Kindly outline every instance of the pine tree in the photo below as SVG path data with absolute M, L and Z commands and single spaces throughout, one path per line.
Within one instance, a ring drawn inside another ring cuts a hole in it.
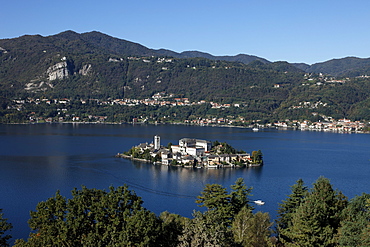
M 230 196 L 227 191 L 226 188 L 219 184 L 207 184 L 203 191 L 202 191 L 200 196 L 197 197 L 196 203 L 200 204 L 199 207 L 206 207 L 208 211 L 213 211 L 213 214 L 217 215 L 217 218 L 228 224 L 231 223 L 232 217 L 232 206 L 230 202 Z
M 194 219 L 192 219 L 190 223 L 185 226 L 184 234 L 182 237 L 182 246 L 230 246 L 233 242 L 233 238 L 231 230 L 231 225 L 236 215 L 244 208 L 250 211 L 254 208 L 249 203 L 249 198 L 252 188 L 248 188 L 245 184 L 243 178 L 236 179 L 235 185 L 231 185 L 231 193 L 227 192 L 226 188 L 218 184 L 207 184 L 196 201 L 200 207 L 206 207 L 207 209 L 204 213 L 198 212 L 194 212 Z
M 238 178 L 233 186 L 232 184 L 231 187 L 232 190 L 231 195 L 231 202 L 233 209 L 233 213 L 234 215 L 238 214 L 240 210 L 244 207 L 246 207 L 250 210 L 254 210 L 254 207 L 250 205 L 249 195 L 250 196 L 253 189 L 253 187 L 248 188 L 244 182 L 244 178 Z
M 282 230 L 287 228 L 291 225 L 292 219 L 292 217 L 299 205 L 300 205 L 307 194 L 308 190 L 304 183 L 302 179 L 299 179 L 291 188 L 292 193 L 290 195 L 289 194 L 287 199 L 282 202 L 279 206 L 278 213 L 278 219 L 276 220 L 277 226 L 277 230 L 280 238 L 287 240 L 288 240 L 287 236 L 285 236 L 282 232 Z
M 250 201 L 248 197 L 250 196 L 253 188 L 252 187 L 248 188 L 245 184 L 243 178 L 238 178 L 234 184 L 230 186 L 232 190 L 230 194 L 227 192 L 226 188 L 221 185 L 217 184 L 207 184 L 201 194 L 195 202 L 199 204 L 198 206 L 207 208 L 207 211 L 213 211 L 221 216 L 220 218 L 224 219 L 226 224 L 230 224 L 234 217 L 243 207 L 247 207 L 248 209 L 253 210 L 253 206 L 249 205 Z
M 2 208 L 1 210 L 0 208 L 0 246 L 9 246 L 7 241 L 11 238 L 11 235 L 5 235 L 5 232 L 11 229 L 12 229 L 12 225 L 9 223 L 8 223 L 6 218 L 3 218 Z
M 313 188 L 293 214 L 291 224 L 288 228 L 281 230 L 281 233 L 287 237 L 288 241 L 281 240 L 288 246 L 336 246 L 337 244 L 336 234 L 337 234 L 340 222 L 340 216 L 347 203 L 346 199 L 341 192 L 335 191 L 327 178 L 321 177 L 314 183 Z
M 339 230 L 339 242 L 340 246 L 352 247 L 361 246 L 369 246 L 370 240 L 370 203 L 370 194 L 363 193 L 361 196 L 357 196 L 351 200 L 348 205 L 343 211 L 343 218 L 341 222 L 341 227 Z

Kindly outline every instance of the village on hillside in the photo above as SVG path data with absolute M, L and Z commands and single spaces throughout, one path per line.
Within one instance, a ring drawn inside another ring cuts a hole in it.
M 161 145 L 160 136 L 156 135 L 152 143 L 142 143 L 136 146 L 132 147 L 129 151 L 115 155 L 118 157 L 128 158 L 147 162 L 151 162 L 155 164 L 170 165 L 186 167 L 207 168 L 240 167 L 261 166 L 263 163 L 262 154 L 261 150 L 253 151 L 251 155 L 241 150 L 239 151 L 230 146 L 229 144 L 216 141 L 212 144 L 210 141 L 190 138 L 184 138 L 180 139 L 178 145 L 172 145 L 170 142 L 166 147 Z
M 132 107 L 143 105 L 147 106 L 170 107 L 174 107 L 197 106 L 207 104 L 213 109 L 242 108 L 247 106 L 243 104 L 221 104 L 213 101 L 209 102 L 203 100 L 196 102 L 190 102 L 188 98 L 175 98 L 174 95 L 161 92 L 153 94 L 152 99 L 112 99 L 103 101 L 98 99 L 82 99 L 75 101 L 65 98 L 57 99 L 37 98 L 17 99 L 13 100 L 14 105 L 7 106 L 7 110 L 16 110 L 20 113 L 32 105 L 39 105 L 45 109 L 55 109 L 56 116 L 52 117 L 48 117 L 40 116 L 37 111 L 31 111 L 28 116 L 28 123 L 63 123 L 67 122 L 76 123 L 104 123 L 112 121 L 107 115 L 95 115 L 89 114 L 79 115 L 72 112 L 71 105 L 123 106 Z M 240 115 L 231 115 L 227 117 L 220 117 L 216 115 L 210 116 L 198 116 L 193 119 L 175 119 L 168 115 L 158 116 L 154 117 L 150 115 L 141 114 L 134 117 L 126 123 L 140 124 L 149 123 L 180 123 L 189 125 L 212 126 L 216 125 L 223 126 L 258 128 L 258 129 L 269 128 L 290 129 L 334 132 L 343 133 L 369 133 L 370 127 L 370 122 L 357 121 L 353 121 L 347 118 L 339 119 L 324 115 L 317 112 L 312 112 L 312 116 L 321 119 L 317 121 L 286 119 L 269 123 L 264 123 L 259 119 L 252 120 Z M 290 107 L 290 109 L 316 109 L 327 104 L 320 101 L 316 102 L 305 101 Z

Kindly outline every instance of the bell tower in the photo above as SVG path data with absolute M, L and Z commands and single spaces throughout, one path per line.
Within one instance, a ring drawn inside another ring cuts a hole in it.
M 160 148 L 160 136 L 156 135 L 154 137 L 154 149 L 159 150 Z

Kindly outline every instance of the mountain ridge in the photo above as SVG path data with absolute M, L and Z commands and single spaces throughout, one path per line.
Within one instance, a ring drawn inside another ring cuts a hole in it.
M 217 56 L 201 51 L 189 51 L 177 52 L 162 48 L 163 49 L 152 49 L 135 42 L 110 36 L 99 31 L 95 31 L 80 33 L 70 30 L 68 30 L 57 34 L 46 36 L 42 36 L 38 34 L 34 35 L 24 35 L 16 38 L 0 39 L 0 41 L 5 40 L 9 40 L 29 38 L 38 38 L 55 39 L 59 38 L 77 41 L 77 40 L 88 42 L 90 46 L 93 46 L 95 52 L 103 48 L 113 54 L 119 55 L 134 56 L 168 56 L 178 58 L 204 58 L 212 60 L 219 60 L 233 62 L 240 62 L 246 64 L 256 61 L 260 61 L 265 64 L 273 63 L 273 62 L 259 56 L 245 54 L 229 55 Z M 300 63 L 289 63 L 292 65 L 308 73 L 321 73 L 333 76 L 359 76 L 365 74 L 370 74 L 370 58 L 361 58 L 350 56 L 347 57 L 332 59 L 322 62 L 312 64 Z
M 322 115 L 338 118 L 349 117 L 355 119 L 368 119 L 370 115 L 370 78 L 356 76 L 370 74 L 369 60 L 351 57 L 331 60 L 314 65 L 300 64 L 291 64 L 285 61 L 271 62 L 259 57 L 242 54 L 234 56 L 217 56 L 197 51 L 189 51 L 178 53 L 164 49 L 154 50 L 137 43 L 119 39 L 96 31 L 80 34 L 73 31 L 66 31 L 61 33 L 45 37 L 38 35 L 25 35 L 17 38 L 0 40 L 0 105 L 3 109 L 0 115 L 11 117 L 15 114 L 11 109 L 16 109 L 15 99 L 26 98 L 46 98 L 50 99 L 67 98 L 76 100 L 83 99 L 94 99 L 103 101 L 107 99 L 149 99 L 157 95 L 171 95 L 178 98 L 186 98 L 194 102 L 202 101 L 229 104 L 236 104 L 243 107 L 221 110 L 224 117 L 242 114 L 253 119 L 310 119 Z M 205 110 L 213 114 L 216 110 L 205 107 Z M 340 74 L 340 79 L 327 75 Z M 330 72 L 323 75 L 314 70 Z M 172 114 L 178 115 L 181 110 Z M 348 74 L 352 77 L 347 79 Z

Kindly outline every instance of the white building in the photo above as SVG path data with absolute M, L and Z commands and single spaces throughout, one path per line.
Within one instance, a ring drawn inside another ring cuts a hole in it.
M 189 138 L 183 138 L 179 140 L 179 145 L 174 145 L 171 147 L 173 153 L 180 153 L 184 155 L 200 156 L 204 155 L 205 152 L 210 151 L 211 147 L 211 142 L 204 140 L 195 139 Z
M 160 136 L 156 135 L 155 137 L 154 135 L 154 148 L 155 150 L 159 150 L 160 148 Z

